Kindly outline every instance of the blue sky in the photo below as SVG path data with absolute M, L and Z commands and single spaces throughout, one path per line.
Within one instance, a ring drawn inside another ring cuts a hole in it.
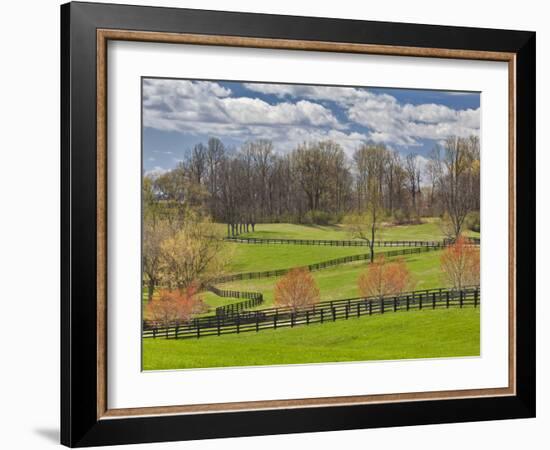
M 228 147 L 237 150 L 246 140 L 272 139 L 276 153 L 287 153 L 304 141 L 330 139 L 339 143 L 350 158 L 357 146 L 367 141 L 382 143 L 404 155 L 413 152 L 426 157 L 433 147 L 449 135 L 465 136 L 479 133 L 480 121 L 480 93 L 371 87 L 353 87 L 190 80 L 145 78 L 143 82 L 143 163 L 145 172 L 163 172 L 176 166 L 178 162 L 185 159 L 195 144 L 207 141 L 210 136 L 219 137 Z

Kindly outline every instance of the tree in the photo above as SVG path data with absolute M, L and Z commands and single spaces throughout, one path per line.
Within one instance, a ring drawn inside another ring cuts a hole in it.
M 274 302 L 276 306 L 283 307 L 288 307 L 294 309 L 315 305 L 319 301 L 320 297 L 319 289 L 313 277 L 307 268 L 296 268 L 291 270 L 276 284 L 274 292 Z
M 340 145 L 332 141 L 320 141 L 315 143 L 305 143 L 301 145 L 292 153 L 293 171 L 298 183 L 307 197 L 308 203 L 308 210 L 313 211 L 320 210 L 322 197 L 326 192 L 331 180 L 330 173 L 333 168 L 342 166 L 343 162 L 343 151 Z
M 214 224 L 205 217 L 201 217 L 195 212 L 188 211 L 184 222 L 179 230 L 172 236 L 164 240 L 161 245 L 163 261 L 163 281 L 172 288 L 177 288 L 182 292 L 191 285 L 203 288 L 211 281 L 220 276 L 229 256 L 226 251 L 222 252 L 221 248 L 223 244 L 221 234 Z
M 438 186 L 443 204 L 452 226 L 452 238 L 458 238 L 461 233 L 466 216 L 479 202 L 479 139 L 475 137 L 465 138 L 450 136 L 445 141 L 444 153 L 437 162 Z
M 359 213 L 348 216 L 346 221 L 353 237 L 364 240 L 368 243 L 370 250 L 370 258 L 371 264 L 374 260 L 374 247 L 376 234 L 383 216 L 383 191 L 384 167 L 388 159 L 389 154 L 384 146 L 366 144 L 362 146 L 355 152 L 354 157 L 359 180 L 358 187 L 358 193 L 359 197 L 364 199 L 363 206 L 359 208 Z
M 163 260 L 163 243 L 170 235 L 170 228 L 166 220 L 155 218 L 150 215 L 145 215 L 143 222 L 143 227 L 142 266 L 144 278 L 147 288 L 147 298 L 149 303 L 152 300 L 155 287 L 159 285 L 162 278 Z
M 142 266 L 144 282 L 147 288 L 147 298 L 149 303 L 152 299 L 155 287 L 160 284 L 162 276 L 162 267 L 163 263 L 162 244 L 165 239 L 169 237 L 172 231 L 169 220 L 166 219 L 161 204 L 155 198 L 155 192 L 154 181 L 148 177 L 144 177 L 142 189 L 143 219 L 142 254 Z
M 367 243 L 370 253 L 370 262 L 374 262 L 374 255 L 375 239 L 379 230 L 380 223 L 379 208 L 375 205 L 370 205 L 368 211 L 361 213 L 347 215 L 344 220 L 352 238 L 363 240 Z
M 207 170 L 207 148 L 201 143 L 194 146 L 188 165 L 191 179 L 197 184 L 199 185 L 203 183 Z
M 368 269 L 360 274 L 358 280 L 358 286 L 361 296 L 366 297 L 375 297 L 382 298 L 388 295 L 401 295 L 404 291 L 413 289 L 414 283 L 411 274 L 404 260 L 400 259 L 390 262 L 386 261 L 383 255 L 379 255 L 373 263 L 369 264 Z
M 479 285 L 480 279 L 480 255 L 479 248 L 470 244 L 467 238 L 460 235 L 453 244 L 448 246 L 443 252 L 440 259 L 441 268 L 444 280 L 455 289 L 461 291 L 465 286 Z
M 155 327 L 167 327 L 176 324 L 186 323 L 190 321 L 194 315 L 205 310 L 205 305 L 202 300 L 197 294 L 198 291 L 196 286 L 190 286 L 182 291 L 160 290 L 158 297 L 148 303 L 145 309 L 145 316 Z
M 420 180 L 421 182 L 420 168 L 418 155 L 415 153 L 411 153 L 406 156 L 406 163 L 405 168 L 407 176 L 407 184 L 409 191 L 411 195 L 412 203 L 413 210 L 417 217 L 419 216 L 417 201 L 417 195 L 420 194 Z

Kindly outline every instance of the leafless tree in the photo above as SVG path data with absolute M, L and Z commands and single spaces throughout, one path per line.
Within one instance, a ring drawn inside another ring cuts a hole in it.
M 436 162 L 437 166 L 438 186 L 442 201 L 451 224 L 452 237 L 457 238 L 461 234 L 466 216 L 475 206 L 475 196 L 479 191 L 479 184 L 475 177 L 475 161 L 479 161 L 479 140 L 475 138 L 464 138 L 452 136 L 445 140 L 444 152 Z
M 411 153 L 406 156 L 405 168 L 407 176 L 407 185 L 411 196 L 412 202 L 412 206 L 416 216 L 419 216 L 419 211 L 417 203 L 417 199 L 420 193 L 420 188 L 421 176 L 419 160 L 417 153 Z

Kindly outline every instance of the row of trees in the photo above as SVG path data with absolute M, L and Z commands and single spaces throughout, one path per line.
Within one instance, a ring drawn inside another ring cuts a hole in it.
M 195 315 L 206 311 L 207 307 L 198 293 L 198 285 L 194 283 L 178 289 L 161 289 L 155 299 L 148 302 L 145 309 L 145 315 L 147 319 L 158 326 L 166 326 L 175 322 L 185 323 L 190 321 Z M 414 289 L 416 282 L 403 259 L 387 260 L 381 254 L 357 279 L 358 290 L 361 296 L 382 298 L 389 295 L 398 295 Z M 479 249 L 469 244 L 467 240 L 461 237 L 453 244 L 445 249 L 440 259 L 443 281 L 457 290 L 461 290 L 466 286 L 479 284 Z M 279 307 L 287 307 L 295 309 L 316 305 L 320 300 L 320 291 L 311 273 L 305 268 L 297 268 L 290 271 L 276 283 L 274 290 L 274 304 Z
M 447 231 L 455 237 L 462 231 L 467 214 L 479 209 L 479 141 L 477 137 L 463 138 L 452 136 L 445 140 L 443 147 L 436 146 L 427 160 L 413 153 L 404 157 L 382 145 L 364 143 L 348 158 L 340 145 L 332 141 L 306 142 L 285 155 L 277 153 L 270 140 L 258 140 L 245 143 L 240 149 L 228 149 L 218 138 L 210 138 L 207 144 L 196 144 L 186 161 L 181 161 L 176 168 L 160 176 L 146 178 L 157 201 L 181 206 L 182 204 L 203 210 L 215 221 L 227 223 L 227 234 L 232 235 L 253 230 L 257 222 L 306 222 L 323 223 L 340 221 L 348 214 L 371 214 L 371 222 L 390 217 L 397 222 L 411 222 L 423 215 L 444 215 L 449 225 Z
M 381 254 L 368 268 L 359 275 L 357 282 L 359 294 L 363 297 L 371 297 L 382 298 L 389 295 L 398 296 L 405 292 L 414 290 L 416 282 L 405 262 L 401 257 L 394 260 L 387 260 Z M 443 282 L 459 291 L 468 286 L 478 285 L 480 281 L 480 259 L 479 248 L 471 245 L 466 238 L 459 237 L 454 244 L 445 249 L 440 258 L 440 264 Z M 274 302 L 276 306 L 292 308 L 296 309 L 314 305 L 320 301 L 319 289 L 311 273 L 305 268 L 298 268 L 289 272 L 276 284 L 274 292 Z

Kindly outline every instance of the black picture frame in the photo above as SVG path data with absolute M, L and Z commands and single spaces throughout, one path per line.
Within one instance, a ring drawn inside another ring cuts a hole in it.
M 348 20 L 119 5 L 77 2 L 61 5 L 61 357 L 61 443 L 73 447 L 322 431 L 535 417 L 535 87 L 535 32 Z M 365 44 L 427 48 L 437 48 L 515 53 L 516 57 L 516 252 L 516 395 L 509 396 L 295 408 L 221 413 L 144 416 L 111 419 L 97 418 L 97 367 L 98 356 L 97 311 L 97 219 L 96 58 L 98 29 L 131 30 Z

